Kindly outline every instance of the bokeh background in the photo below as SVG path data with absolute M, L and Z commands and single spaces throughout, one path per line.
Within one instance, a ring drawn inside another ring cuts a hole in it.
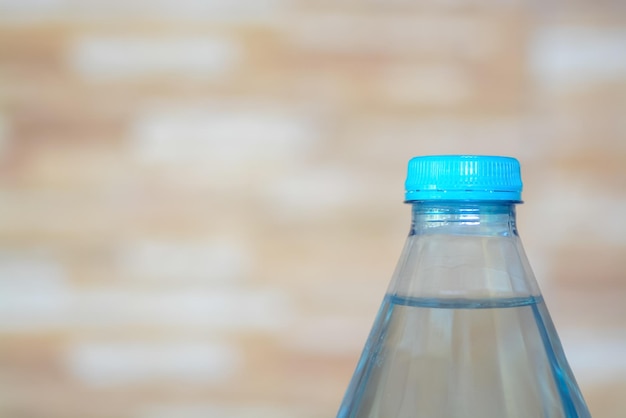
M 626 7 L 624 1 L 415 0 L 0 0 L 0 418 L 323 418 L 335 414 L 409 229 L 409 208 L 402 203 L 406 161 L 415 154 L 470 153 L 514 155 L 522 161 L 526 204 L 519 208 L 521 234 L 579 382 L 595 418 L 626 417 Z

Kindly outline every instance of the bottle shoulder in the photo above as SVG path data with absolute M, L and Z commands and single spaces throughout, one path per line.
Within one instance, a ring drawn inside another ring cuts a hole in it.
M 518 235 L 413 234 L 408 237 L 389 288 L 389 293 L 412 297 L 484 298 L 493 297 L 505 298 L 533 296 L 540 296 L 540 291 Z

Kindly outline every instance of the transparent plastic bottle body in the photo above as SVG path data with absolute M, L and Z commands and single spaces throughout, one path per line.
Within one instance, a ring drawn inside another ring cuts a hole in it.
M 413 204 L 411 230 L 401 257 L 337 416 L 341 418 L 586 418 L 590 415 L 565 357 L 558 337 L 524 252 L 515 224 L 515 205 L 509 202 L 425 202 Z

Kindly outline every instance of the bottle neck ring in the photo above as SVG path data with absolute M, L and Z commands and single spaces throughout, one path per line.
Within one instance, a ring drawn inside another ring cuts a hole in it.
M 516 224 L 516 202 L 506 201 L 502 202 L 490 201 L 479 202 L 471 201 L 422 201 L 420 202 L 412 202 L 412 216 L 411 235 L 430 233 L 438 233 L 472 235 L 517 235 Z

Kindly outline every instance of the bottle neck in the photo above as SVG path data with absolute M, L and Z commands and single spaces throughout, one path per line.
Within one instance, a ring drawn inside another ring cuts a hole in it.
M 498 202 L 422 201 L 412 203 L 412 221 L 411 230 L 388 291 L 389 294 L 415 298 L 463 298 L 467 299 L 524 297 L 540 294 L 516 228 L 515 202 L 506 201 Z
M 412 203 L 412 219 L 410 235 L 448 234 L 461 235 L 492 236 L 517 236 L 515 203 L 508 201 L 499 202 L 495 201 L 488 202 L 446 201 L 423 201 Z

